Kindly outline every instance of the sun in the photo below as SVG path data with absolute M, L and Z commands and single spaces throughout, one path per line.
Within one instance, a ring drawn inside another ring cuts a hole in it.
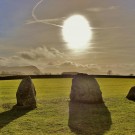
M 81 15 L 74 15 L 70 17 L 65 20 L 62 28 L 62 33 L 64 41 L 65 41 L 70 49 L 75 49 L 73 50 L 82 49 L 86 49 L 89 45 L 90 40 L 91 42 L 92 36 L 92 30 L 89 23 L 85 17 Z

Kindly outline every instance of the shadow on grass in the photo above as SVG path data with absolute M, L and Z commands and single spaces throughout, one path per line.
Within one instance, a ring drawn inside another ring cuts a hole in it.
M 111 119 L 111 115 L 109 111 L 105 105 L 104 103 L 100 104 L 90 104 L 74 103 L 70 102 L 69 105 L 69 119 L 68 124 L 72 132 L 76 133 L 78 135 L 102 135 L 107 131 L 110 129 L 112 123 Z
M 14 109 L 9 110 L 5 112 L 0 113 L 0 129 L 1 129 L 14 120 L 26 114 L 26 113 L 30 111 L 30 110 L 27 109 L 23 110 L 19 110 L 12 108 Z

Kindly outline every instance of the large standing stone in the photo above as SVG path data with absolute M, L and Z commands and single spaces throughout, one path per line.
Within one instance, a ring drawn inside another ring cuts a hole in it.
M 88 76 L 90 75 L 84 74 L 79 74 L 75 76 L 72 81 L 71 93 L 70 96 L 71 102 L 75 102 L 90 103 L 103 103 L 102 94 L 100 90 L 100 88 L 95 78 Z
M 127 96 L 126 97 L 130 100 L 131 100 L 135 101 L 135 86 L 131 88 Z
M 20 84 L 17 91 L 16 96 L 17 100 L 17 104 L 16 107 L 21 108 L 25 108 L 32 109 L 36 108 L 36 93 L 34 85 L 30 77 L 27 77 L 23 79 Z

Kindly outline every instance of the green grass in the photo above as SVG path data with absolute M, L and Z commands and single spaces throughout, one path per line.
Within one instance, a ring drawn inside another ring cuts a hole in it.
M 71 79 L 34 79 L 33 81 L 35 85 L 37 93 L 37 109 L 30 111 L 17 111 L 11 110 L 12 106 L 16 104 L 16 98 L 15 96 L 17 88 L 21 80 L 5 81 L 0 81 L 0 134 L 5 135 L 65 135 L 79 135 L 80 131 L 76 129 L 69 128 L 68 124 L 69 120 L 73 125 L 77 124 L 76 128 L 80 129 L 85 129 L 86 132 L 85 135 L 103 135 L 101 134 L 110 135 L 135 135 L 135 102 L 130 101 L 125 98 L 130 88 L 135 85 L 135 79 L 96 79 L 99 83 L 103 96 L 106 105 L 99 105 L 95 106 L 93 105 L 89 105 L 89 110 L 87 105 L 83 106 L 69 104 L 69 97 L 71 86 Z M 74 111 L 69 114 L 69 105 Z

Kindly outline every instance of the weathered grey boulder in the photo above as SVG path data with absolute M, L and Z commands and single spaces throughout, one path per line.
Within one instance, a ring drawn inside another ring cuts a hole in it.
M 75 102 L 88 103 L 103 103 L 102 94 L 100 90 L 100 88 L 95 78 L 88 76 L 90 75 L 84 74 L 78 74 L 73 78 L 72 83 L 70 98 L 71 102 Z
M 131 100 L 135 101 L 135 86 L 131 88 L 127 96 L 125 97 L 128 98 L 130 100 Z
M 30 77 L 27 77 L 23 79 L 20 84 L 17 91 L 16 96 L 17 100 L 17 104 L 18 105 L 14 106 L 22 109 L 23 108 L 32 109 L 36 108 L 36 93 L 34 85 Z

